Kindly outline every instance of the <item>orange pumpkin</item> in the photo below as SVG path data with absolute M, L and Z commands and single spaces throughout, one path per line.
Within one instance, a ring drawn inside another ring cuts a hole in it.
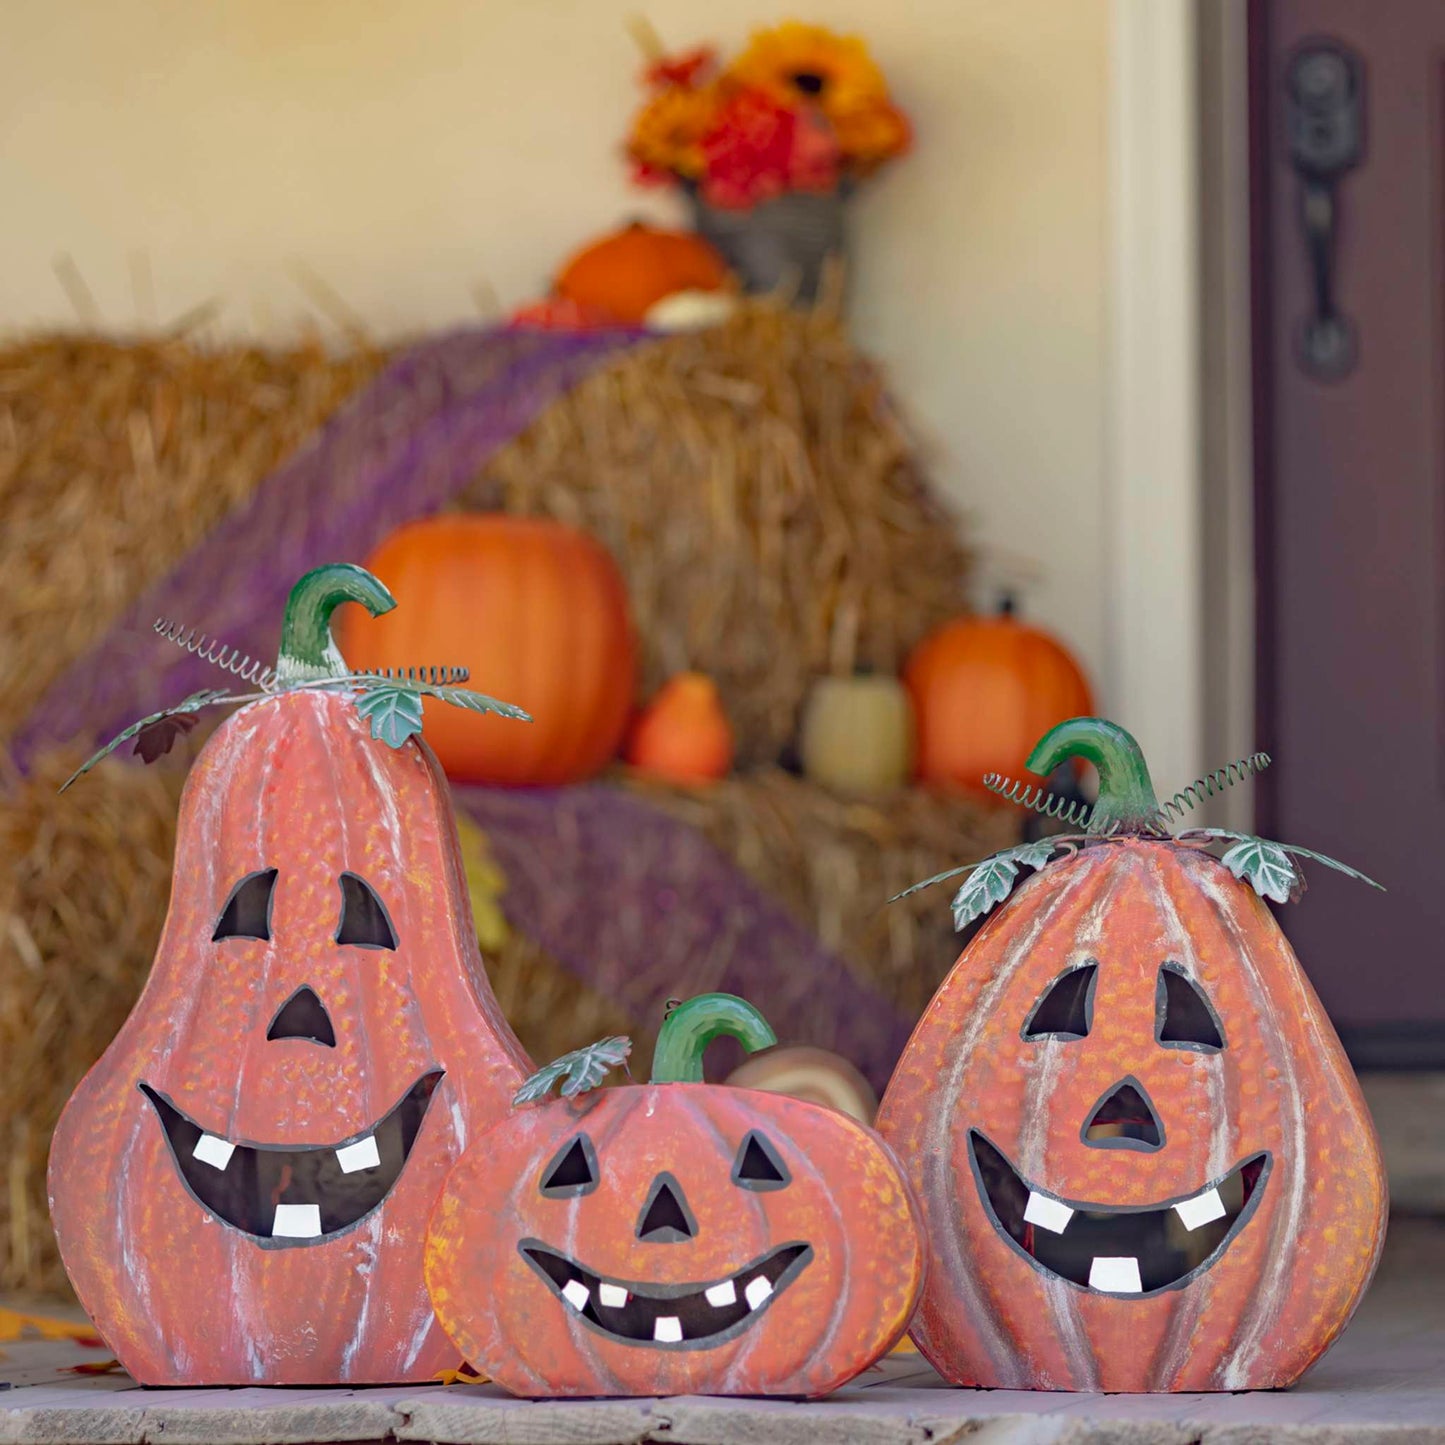
M 677 674 L 665 684 L 638 717 L 632 729 L 625 752 L 626 762 L 641 771 L 675 783 L 690 784 L 720 779 L 730 771 L 734 755 L 734 736 L 712 679 L 698 672 Z
M 426 1380 L 457 1357 L 432 1313 L 421 1272 L 426 1220 L 439 1187 L 464 1145 L 502 1116 L 530 1064 L 499 1011 L 477 951 L 447 786 L 433 756 L 419 738 L 380 742 L 358 706 L 360 696 L 395 702 L 394 688 L 367 694 L 324 682 L 346 672 L 325 621 L 344 599 L 377 611 L 393 603 L 359 568 L 329 567 L 308 575 L 291 595 L 279 664 L 280 691 L 242 708 L 219 727 L 193 766 L 181 800 L 172 898 L 152 972 L 127 1022 L 68 1102 L 54 1135 L 49 1176 L 53 1222 L 66 1268 L 83 1307 L 127 1370 L 144 1385 L 326 1384 Z
M 638 665 L 625 584 L 611 556 L 593 537 L 555 521 L 498 514 L 448 514 L 405 525 L 384 541 L 365 565 L 385 584 L 409 599 L 406 610 L 374 621 L 359 615 L 345 620 L 340 641 L 347 656 L 362 667 L 402 666 L 422 656 L 462 667 L 526 709 L 537 721 L 523 731 L 501 718 L 449 710 L 428 723 L 427 738 L 450 778 L 467 783 L 548 786 L 586 780 L 615 756 L 633 708 Z
M 679 291 L 717 291 L 729 285 L 730 272 L 716 249 L 693 233 L 656 229 L 638 221 L 582 249 L 566 264 L 555 282 L 556 293 L 567 300 L 607 313 L 624 323 L 641 326 L 649 309 L 665 297 Z
M 912 1333 L 921 1350 L 950 1382 L 984 1387 L 1110 1391 L 1271 1389 L 1291 1385 L 1343 1329 L 1373 1273 L 1386 1225 L 1386 1187 L 1380 1152 L 1362 1096 L 1326 1014 L 1259 892 L 1274 897 L 1296 849 L 1238 836 L 1221 862 L 1204 851 L 1218 834 L 1167 835 L 1139 747 L 1123 730 L 1095 719 L 1076 719 L 1044 738 L 1029 765 L 1039 772 L 1079 755 L 1100 766 L 1100 804 L 1069 856 L 1047 863 L 1052 841 L 987 860 L 977 894 L 999 882 L 1001 865 L 1039 868 L 968 945 L 919 1022 L 886 1093 L 877 1124 L 903 1160 L 921 1200 L 931 1260 L 929 1281 Z
M 515 1394 L 538 1396 L 717 1394 L 826 1394 L 874 1362 L 901 1337 L 916 1301 L 924 1262 L 910 1196 L 896 1163 L 876 1134 L 835 1110 L 775 1094 L 702 1083 L 701 1051 L 712 1037 L 731 1033 L 752 1050 L 775 1042 L 764 1020 L 739 998 L 714 994 L 692 999 L 672 1012 L 660 1031 L 650 1084 L 582 1093 L 625 1054 L 626 1040 L 611 1040 L 567 1057 L 538 1074 L 518 1098 L 535 1099 L 564 1074 L 563 1099 L 518 1109 L 467 1153 L 448 1180 L 432 1216 L 426 1271 L 437 1313 L 468 1360 Z
M 905 665 L 904 680 L 915 704 L 917 776 L 923 783 L 980 792 L 980 779 L 992 772 L 1015 777 L 1024 766 L 1033 740 L 1059 721 L 1093 710 L 1089 686 L 1078 664 L 1061 644 L 1049 634 L 1018 620 L 1007 601 L 997 616 L 957 618 L 938 627 L 915 647 Z

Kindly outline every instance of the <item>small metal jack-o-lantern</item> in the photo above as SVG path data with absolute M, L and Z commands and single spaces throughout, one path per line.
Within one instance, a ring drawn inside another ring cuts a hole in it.
M 739 998 L 712 993 L 678 1006 L 660 1029 L 650 1084 L 587 1091 L 628 1054 L 628 1040 L 612 1038 L 549 1065 L 523 1088 L 514 1114 L 472 1147 L 449 1177 L 432 1216 L 426 1272 L 437 1314 L 468 1361 L 519 1395 L 826 1394 L 874 1362 L 902 1337 L 922 1284 L 923 1252 L 909 1190 L 896 1161 L 875 1133 L 833 1109 L 777 1094 L 702 1083 L 702 1052 L 710 1039 L 729 1033 L 753 1051 L 776 1042 L 762 1015 Z M 561 1080 L 563 1098 L 528 1107 Z
M 912 1333 L 921 1350 L 950 1382 L 991 1387 L 1126 1391 L 1271 1389 L 1292 1384 L 1342 1331 L 1372 1275 L 1383 1239 L 1387 1195 L 1380 1151 L 1361 1093 L 1323 1008 L 1263 899 L 1287 900 L 1302 889 L 1296 854 L 1351 871 L 1306 850 L 1209 828 L 1169 835 L 1168 826 L 1204 795 L 1269 762 L 1263 754 L 1220 771 L 1159 806 L 1139 747 L 1123 729 L 1098 719 L 1072 719 L 1044 735 L 1027 766 L 1043 776 L 1076 756 L 1098 766 L 1101 794 L 1091 813 L 991 777 L 994 789 L 1086 830 L 1009 850 L 972 867 L 953 905 L 960 928 L 1009 899 L 968 944 L 916 1027 L 879 1110 L 878 1126 L 905 1164 L 923 1207 L 931 1274 Z M 1037 870 L 1009 900 L 1020 867 Z
M 344 601 L 360 602 L 374 614 L 395 605 L 385 589 L 361 568 L 331 565 L 307 574 L 290 594 L 277 668 L 268 670 L 183 634 L 174 638 L 255 685 L 253 694 L 199 693 L 127 730 L 85 767 L 130 738 L 149 762 L 213 702 L 246 704 L 218 728 L 192 767 L 181 802 L 172 900 L 148 984 L 116 1039 L 74 1092 L 57 1126 L 48 1171 L 52 1215 L 64 1263 L 81 1303 L 128 1372 L 151 1386 L 426 1381 L 457 1357 L 431 1311 L 421 1270 L 426 1220 L 445 1173 L 474 1136 L 503 1116 L 530 1064 L 500 1013 L 478 954 L 447 788 L 435 759 L 420 739 L 423 699 L 518 716 L 517 710 L 461 688 L 451 670 L 395 677 L 349 673 L 330 638 L 329 615 Z

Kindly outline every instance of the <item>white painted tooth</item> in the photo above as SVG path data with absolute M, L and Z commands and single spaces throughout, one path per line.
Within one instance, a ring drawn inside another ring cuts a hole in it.
M 231 1143 L 214 1135 L 203 1134 L 197 1142 L 193 1150 L 193 1157 L 221 1171 L 226 1169 L 236 1147 Z
M 757 1276 L 745 1288 L 744 1294 L 750 1309 L 756 1309 L 769 1298 L 773 1291 L 771 1283 L 763 1276 Z
M 1025 1221 L 1039 1226 L 1057 1234 L 1063 1234 L 1075 1210 L 1059 1201 L 1032 1190 L 1023 1217 Z
M 1181 1202 L 1173 1207 L 1187 1230 L 1192 1231 L 1225 1215 L 1226 1210 L 1217 1188 L 1211 1188 L 1195 1197 Z
M 624 1288 L 611 1283 L 600 1283 L 598 1292 L 600 1303 L 611 1308 L 620 1308 L 626 1305 L 629 1298 L 629 1292 Z
M 719 1308 L 729 1306 L 736 1302 L 737 1295 L 734 1281 L 729 1279 L 707 1289 L 704 1296 L 710 1304 Z
M 275 1212 L 272 1231 L 272 1237 L 307 1238 L 318 1238 L 322 1233 L 318 1204 L 277 1204 Z
M 1137 1259 L 1133 1257 L 1095 1257 L 1092 1263 L 1089 1280 L 1090 1287 L 1099 1290 L 1117 1293 L 1137 1293 L 1143 1291 Z
M 343 1172 L 349 1173 L 378 1168 L 381 1162 L 377 1145 L 374 1136 L 369 1135 L 350 1144 L 336 1150 L 336 1158 Z
M 564 1286 L 561 1292 L 563 1296 L 579 1312 L 585 1308 L 590 1296 L 589 1288 L 579 1280 L 573 1279 Z
M 655 1321 L 654 1330 L 654 1341 L 659 1342 L 674 1343 L 681 1342 L 683 1335 L 681 1323 L 678 1317 L 659 1316 Z

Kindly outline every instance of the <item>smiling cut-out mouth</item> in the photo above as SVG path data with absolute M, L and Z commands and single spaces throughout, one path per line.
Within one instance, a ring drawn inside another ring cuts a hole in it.
M 814 1258 L 812 1246 L 798 1241 L 782 1245 L 728 1276 L 713 1282 L 667 1285 L 626 1282 L 597 1275 L 534 1239 L 520 1241 L 519 1252 L 561 1299 L 591 1328 L 622 1343 L 679 1348 L 711 1346 L 724 1342 L 751 1324 Z
M 1021 1177 L 1004 1155 L 977 1130 L 969 1131 L 970 1157 L 979 1190 L 992 1220 L 1014 1247 L 1041 1270 L 1095 1293 L 1140 1297 L 1181 1286 L 1214 1263 L 1248 1220 L 1260 1199 L 1272 1160 L 1268 1152 L 1257 1153 L 1190 1195 L 1143 1207 L 1117 1207 L 1062 1199 L 1036 1189 Z
M 338 1143 L 297 1149 L 287 1146 L 236 1143 L 208 1133 L 166 1097 L 142 1081 L 138 1086 L 154 1107 L 180 1175 L 188 1191 L 202 1208 L 267 1248 L 321 1243 L 359 1223 L 385 1200 L 403 1170 L 443 1072 L 437 1070 L 422 1076 L 377 1124 Z

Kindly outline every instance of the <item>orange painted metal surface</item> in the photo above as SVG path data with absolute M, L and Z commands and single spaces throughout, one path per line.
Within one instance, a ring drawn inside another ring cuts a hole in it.
M 1375 1268 L 1386 1222 L 1386 1187 L 1379 1147 L 1359 1088 L 1324 1010 L 1265 904 L 1214 859 L 1185 845 L 1125 838 L 1095 842 L 1033 875 L 966 948 L 913 1033 L 881 1107 L 877 1126 L 903 1160 L 921 1202 L 930 1254 L 929 1281 L 911 1333 L 923 1352 L 950 1382 L 993 1387 L 1120 1391 L 1273 1389 L 1291 1384 L 1324 1352 L 1348 1321 Z M 1211 1185 L 1230 1202 L 1230 1181 L 1249 1198 L 1217 1250 L 1180 1280 L 1139 1288 L 1107 1263 L 1096 1287 L 1049 1268 L 1039 1258 L 1062 1261 L 1069 1229 L 1109 1231 L 1111 1255 L 1125 1255 L 1147 1212 L 1172 1248 L 1215 1207 Z M 1213 1006 L 1224 1044 L 1217 1052 L 1160 1043 L 1160 970 L 1174 964 Z M 1031 1011 L 1065 969 L 1097 964 L 1087 1035 L 1028 1039 L 1023 1032 Z M 1128 1079 L 1155 1105 L 1160 1142 L 1144 1147 L 1101 1147 L 1084 1136 L 1096 1104 Z M 1042 1196 L 1027 1206 L 1038 1220 L 1068 1221 L 1061 1233 L 1015 1220 L 1017 1238 L 1000 1222 L 1022 1203 L 1024 1189 Z M 979 1137 L 1007 1161 L 988 1177 L 1009 1181 L 992 1203 L 979 1165 Z
M 393 749 L 373 739 L 349 696 L 306 690 L 253 703 L 222 724 L 193 767 L 182 799 L 172 900 L 152 973 L 131 1017 L 71 1098 L 57 1128 L 49 1166 L 52 1213 L 64 1261 L 83 1306 L 127 1369 L 145 1385 L 423 1381 L 458 1361 L 428 1302 L 422 1268 L 425 1222 L 444 1177 L 468 1143 L 502 1116 L 530 1065 L 495 1004 L 476 945 L 445 780 L 420 738 Z M 268 938 L 212 936 L 237 880 L 273 868 Z M 395 948 L 337 942 L 346 871 L 363 880 L 384 908 Z M 314 992 L 333 1042 L 277 1028 L 283 1007 L 303 989 Z M 411 1109 L 412 1136 L 385 1120 L 405 1100 Z
M 427 1248 L 427 1277 L 438 1314 L 467 1359 L 515 1394 L 538 1396 L 714 1394 L 827 1394 L 881 1357 L 901 1339 L 918 1297 L 924 1264 L 914 1205 L 898 1164 L 874 1134 L 840 1113 L 779 1095 L 721 1086 L 668 1083 L 619 1087 L 519 1110 L 472 1148 L 453 1172 L 436 1206 Z M 595 1181 L 566 1196 L 543 1193 L 552 1169 L 585 1135 Z M 750 1188 L 736 1178 L 748 1135 L 762 1135 L 785 1182 Z M 646 1231 L 663 1183 L 687 1220 L 681 1229 Z
M 405 667 L 424 657 L 440 665 L 465 666 L 484 688 L 527 710 L 535 720 L 523 730 L 504 718 L 441 708 L 428 711 L 426 736 L 450 778 L 474 784 L 553 786 L 591 778 L 616 755 L 636 702 L 638 660 L 625 582 L 609 552 L 589 534 L 548 519 L 485 514 L 440 516 L 406 525 L 385 540 L 365 565 L 393 592 L 407 598 L 407 606 L 373 619 L 353 607 L 339 617 L 338 642 L 354 668 Z

